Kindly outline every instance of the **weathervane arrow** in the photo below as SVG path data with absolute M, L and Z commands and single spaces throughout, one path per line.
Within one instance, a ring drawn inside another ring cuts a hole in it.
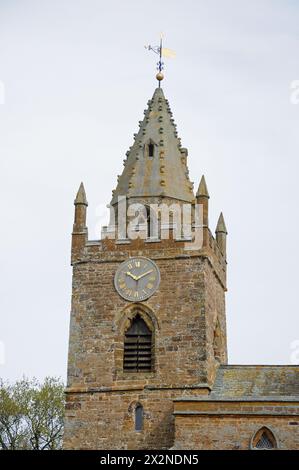
M 155 46 L 147 45 L 145 47 L 147 50 L 152 51 L 156 54 L 159 55 L 159 60 L 157 64 L 157 68 L 158 72 L 156 75 L 156 79 L 158 80 L 159 84 L 159 89 L 160 87 L 161 82 L 164 78 L 164 73 L 163 75 L 164 66 L 164 62 L 162 62 L 162 57 L 169 58 L 174 58 L 176 57 L 176 53 L 172 50 L 167 48 L 163 48 L 163 35 L 161 32 L 160 39 L 160 44 L 159 46 Z

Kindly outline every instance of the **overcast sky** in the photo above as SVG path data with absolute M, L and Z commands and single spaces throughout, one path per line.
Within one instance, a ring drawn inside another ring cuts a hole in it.
M 0 377 L 14 380 L 24 375 L 42 378 L 47 375 L 66 376 L 66 367 L 71 291 L 70 247 L 73 218 L 73 201 L 80 182 L 84 181 L 89 203 L 88 218 L 90 238 L 99 238 L 100 225 L 105 222 L 102 209 L 109 201 L 126 152 L 131 144 L 147 102 L 154 92 L 156 56 L 143 48 L 145 44 L 158 44 L 160 30 L 164 32 L 166 46 L 177 51 L 177 59 L 167 61 L 163 87 L 172 109 L 183 145 L 189 149 L 190 176 L 197 187 L 201 174 L 205 174 L 210 194 L 210 220 L 213 231 L 219 214 L 223 210 L 228 230 L 228 280 L 227 311 L 229 362 L 243 364 L 285 364 L 294 361 L 294 347 L 299 348 L 299 305 L 298 301 L 299 231 L 298 197 L 299 193 L 299 106 L 290 102 L 291 81 L 299 80 L 299 0 L 183 0 L 128 0 L 124 1 L 82 0 L 0 0 L 0 83 L 5 85 L 5 101 L 0 105 L 1 207 L 0 257 L 1 265 L 0 301 Z

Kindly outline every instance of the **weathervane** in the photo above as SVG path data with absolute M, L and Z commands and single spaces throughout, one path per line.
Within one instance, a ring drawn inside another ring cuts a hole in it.
M 160 39 L 160 45 L 158 46 L 154 46 L 148 45 L 144 46 L 147 50 L 152 51 L 156 54 L 159 55 L 159 60 L 157 64 L 157 68 L 158 72 L 156 75 L 156 79 L 157 79 L 159 83 L 159 87 L 160 89 L 161 82 L 164 78 L 163 69 L 164 71 L 164 62 L 162 61 L 162 57 L 170 58 L 174 58 L 176 57 L 176 53 L 172 50 L 167 48 L 163 48 L 163 36 L 161 32 Z

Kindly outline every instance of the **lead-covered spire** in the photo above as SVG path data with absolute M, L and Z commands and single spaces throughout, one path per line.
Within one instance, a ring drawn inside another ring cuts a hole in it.
M 117 189 L 113 191 L 112 204 L 116 204 L 118 196 L 126 196 L 130 198 L 146 198 L 163 196 L 183 201 L 190 202 L 194 201 L 193 185 L 190 181 L 187 165 L 187 150 L 182 148 L 172 116 L 172 112 L 161 88 L 157 88 L 144 113 L 144 118 L 139 124 L 139 131 L 134 136 L 134 143 L 127 153 L 127 157 L 124 161 L 124 171 L 118 178 Z

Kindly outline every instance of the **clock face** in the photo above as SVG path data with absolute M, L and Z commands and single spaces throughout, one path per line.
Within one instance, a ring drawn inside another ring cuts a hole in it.
M 116 272 L 114 282 L 117 292 L 125 299 L 131 301 L 142 301 L 148 299 L 158 289 L 160 281 L 160 273 L 158 267 L 152 260 L 141 257 L 128 258 L 129 259 L 121 264 Z

